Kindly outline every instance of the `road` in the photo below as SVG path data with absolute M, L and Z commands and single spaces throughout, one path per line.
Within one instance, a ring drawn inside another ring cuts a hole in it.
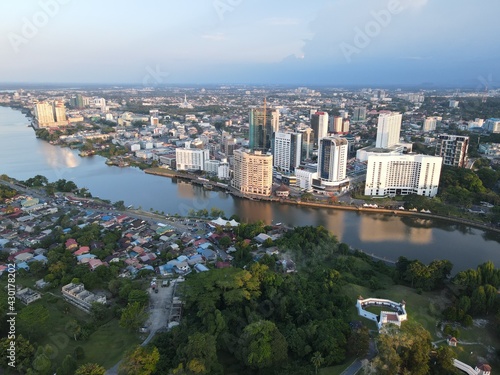
M 155 293 L 150 287 L 148 291 L 150 294 L 149 313 L 149 317 L 144 326 L 149 328 L 149 334 L 146 339 L 142 342 L 141 346 L 146 346 L 154 337 L 158 330 L 165 328 L 167 326 L 174 292 L 174 283 L 172 283 L 167 287 L 161 287 L 162 280 L 158 280 L 158 293 Z M 118 371 L 121 361 L 106 371 L 106 375 L 118 375 Z
M 358 373 L 361 369 L 363 366 L 363 359 L 359 358 L 358 358 L 347 368 L 340 374 L 343 375 L 354 375 Z M 374 339 L 370 339 L 369 346 L 369 350 L 367 355 L 364 359 L 372 360 L 376 357 L 377 353 L 377 349 L 376 344 Z

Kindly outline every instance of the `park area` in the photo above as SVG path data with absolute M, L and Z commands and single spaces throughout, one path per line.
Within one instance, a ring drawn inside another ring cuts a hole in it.
M 65 301 L 62 297 L 58 287 L 41 293 L 43 297 L 27 306 L 16 299 L 17 321 L 17 335 L 21 334 L 32 342 L 44 347 L 50 346 L 50 359 L 53 365 L 59 366 L 67 355 L 75 356 L 78 365 L 89 362 L 96 363 L 108 368 L 116 364 L 123 356 L 125 352 L 129 350 L 140 342 L 140 338 L 136 332 L 132 332 L 119 326 L 119 321 L 109 310 L 105 321 L 95 322 L 90 315 Z M 35 280 L 29 277 L 18 277 L 16 284 L 31 288 L 35 290 L 34 285 Z M 5 279 L 0 284 L 3 295 L 5 289 Z M 3 302 L 8 298 L 1 297 Z

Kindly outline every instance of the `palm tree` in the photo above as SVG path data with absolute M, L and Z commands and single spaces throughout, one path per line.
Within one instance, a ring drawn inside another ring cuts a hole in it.
M 319 351 L 318 353 L 318 351 L 314 353 L 311 359 L 311 363 L 315 366 L 315 374 L 317 375 L 318 371 L 318 368 L 323 364 L 324 360 L 324 359 Z

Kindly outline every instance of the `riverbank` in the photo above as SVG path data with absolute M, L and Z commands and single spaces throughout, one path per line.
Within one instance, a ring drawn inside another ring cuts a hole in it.
M 338 210 L 354 211 L 362 213 L 375 213 L 389 215 L 419 217 L 429 219 L 437 219 L 465 225 L 481 229 L 500 233 L 500 228 L 495 227 L 480 222 L 468 220 L 456 217 L 445 216 L 429 213 L 414 211 L 379 208 L 364 207 L 355 205 L 339 204 L 327 204 L 315 202 L 309 202 L 297 200 L 270 197 L 252 196 L 245 195 L 228 185 L 218 183 L 204 179 L 200 180 L 198 176 L 191 175 L 186 173 L 180 173 L 169 169 L 161 168 L 144 169 L 145 173 L 164 177 L 179 178 L 187 180 L 194 184 L 205 185 L 209 184 L 221 189 L 225 190 L 230 194 L 239 198 L 253 200 L 292 205 L 304 207 L 319 208 L 324 208 Z

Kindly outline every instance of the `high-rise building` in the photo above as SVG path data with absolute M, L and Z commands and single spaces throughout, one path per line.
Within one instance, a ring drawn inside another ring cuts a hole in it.
M 75 105 L 77 109 L 83 109 L 85 107 L 84 104 L 84 100 L 82 94 L 77 94 L 75 100 Z
M 55 122 L 57 122 L 61 123 L 67 121 L 66 111 L 65 106 L 63 101 L 54 101 L 53 105 L 54 115 Z
M 340 133 L 342 132 L 343 122 L 343 117 L 339 116 L 333 116 L 331 121 L 331 125 L 330 132 L 333 133 Z
M 389 114 L 380 114 L 378 120 L 376 142 L 376 147 L 385 149 L 390 147 L 400 142 L 400 134 L 402 118 L 402 115 L 398 113 L 391 113 Z
M 318 177 L 321 181 L 321 184 L 325 186 L 330 186 L 337 185 L 346 179 L 346 172 L 348 156 L 348 143 L 346 139 L 338 137 L 326 137 L 321 139 L 320 139 L 318 155 Z
M 188 170 L 192 171 L 199 170 L 204 170 L 205 166 L 205 161 L 209 160 L 209 150 L 207 149 L 190 148 L 191 146 L 190 142 L 185 142 L 185 148 L 176 148 L 176 170 Z
M 302 152 L 301 159 L 302 161 L 311 159 L 310 158 L 313 150 L 313 142 L 314 142 L 312 134 L 312 129 L 310 128 L 306 128 L 302 133 L 302 148 L 301 146 Z
M 150 122 L 151 126 L 160 126 L 159 119 L 159 110 L 155 110 L 150 110 Z
M 349 133 L 350 127 L 350 121 L 348 119 L 344 119 L 342 125 L 342 129 L 341 133 L 344 134 L 345 134 Z
M 452 108 L 458 108 L 459 104 L 459 101 L 455 100 L 450 100 L 449 103 L 449 107 Z
M 328 136 L 328 128 L 329 120 L 328 122 L 329 117 L 327 112 L 317 112 L 311 116 L 311 127 L 313 131 L 314 137 L 314 144 L 315 146 L 319 144 L 319 140 L 324 137 Z
M 251 108 L 249 116 L 249 146 L 252 151 L 257 150 L 267 152 L 271 147 L 273 134 L 279 130 L 279 110 L 271 108 Z
M 302 134 L 298 133 L 290 133 L 278 132 L 275 133 L 273 150 L 274 154 L 274 167 L 283 172 L 290 173 L 294 171 L 300 164 L 301 158 L 302 138 Z
M 93 103 L 93 105 L 101 109 L 101 112 L 107 112 L 106 101 L 104 98 L 94 98 Z
M 232 186 L 243 194 L 247 194 L 265 196 L 270 196 L 272 191 L 273 174 L 272 155 L 266 155 L 259 151 L 250 152 L 248 151 L 239 149 L 234 151 L 234 168 L 233 179 L 231 183 Z
M 339 110 L 339 116 L 343 118 L 344 119 L 348 119 L 349 117 L 349 112 L 346 110 Z
M 441 157 L 422 155 L 370 155 L 368 158 L 366 182 L 365 185 L 365 195 L 372 196 L 390 196 L 415 194 L 432 197 L 436 195 L 438 191 L 442 161 Z
M 438 117 L 428 117 L 423 121 L 422 131 L 425 132 L 435 131 L 437 127 L 438 119 Z
M 51 126 L 55 123 L 53 107 L 50 103 L 46 102 L 37 102 L 34 106 L 34 113 L 36 122 L 38 127 L 44 127 Z
M 483 128 L 490 132 L 495 133 L 500 133 L 500 119 L 498 118 L 490 118 L 485 121 L 483 125 Z
M 219 165 L 217 173 L 217 177 L 220 179 L 224 180 L 228 180 L 230 177 L 230 166 L 226 159 L 222 159 L 220 164 Z
M 223 139 L 223 151 L 226 156 L 227 157 L 232 156 L 236 147 L 236 140 L 233 138 L 226 137 L 224 138 Z
M 352 120 L 355 122 L 362 122 L 366 120 L 366 114 L 367 112 L 366 107 L 355 107 L 353 113 Z
M 438 136 L 435 153 L 435 155 L 443 158 L 443 164 L 446 165 L 459 167 L 463 168 L 466 167 L 467 161 L 467 156 L 469 141 L 469 137 L 465 136 L 451 135 L 443 134 Z

